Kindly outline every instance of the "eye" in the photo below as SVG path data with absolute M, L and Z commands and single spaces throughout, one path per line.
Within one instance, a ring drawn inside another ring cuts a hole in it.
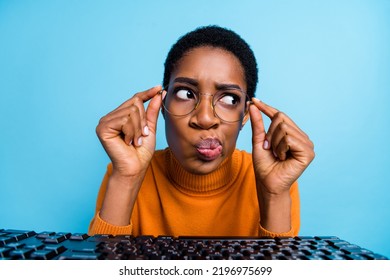
M 240 97 L 234 94 L 226 94 L 219 98 L 218 101 L 219 103 L 230 106 L 239 104 L 240 102 Z
M 195 96 L 190 90 L 186 89 L 178 89 L 175 93 L 175 94 L 178 99 L 187 100 L 191 99 L 195 99 Z

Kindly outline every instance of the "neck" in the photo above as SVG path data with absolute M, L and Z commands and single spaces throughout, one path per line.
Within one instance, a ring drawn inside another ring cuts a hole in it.
M 224 160 L 218 168 L 210 173 L 204 175 L 194 174 L 186 171 L 176 159 L 170 149 L 167 155 L 167 159 L 168 173 L 176 188 L 185 193 L 192 195 L 212 195 L 223 191 L 234 183 L 234 181 L 238 173 L 241 162 L 241 159 L 235 151 L 231 156 Z

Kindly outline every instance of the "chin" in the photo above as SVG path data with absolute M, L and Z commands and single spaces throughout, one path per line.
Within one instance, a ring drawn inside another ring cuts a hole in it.
M 200 159 L 198 158 L 186 166 L 182 165 L 188 172 L 199 175 L 206 175 L 213 172 L 214 171 L 221 165 L 224 159 L 222 156 L 212 160 L 206 160 Z

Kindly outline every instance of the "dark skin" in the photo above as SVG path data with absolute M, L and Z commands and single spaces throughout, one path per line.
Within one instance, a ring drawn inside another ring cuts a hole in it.
M 225 123 L 215 116 L 211 106 L 211 96 L 221 85 L 232 84 L 246 91 L 244 72 L 239 60 L 232 54 L 222 49 L 210 47 L 199 47 L 190 51 L 180 59 L 170 78 L 169 88 L 184 86 L 197 91 L 209 94 L 202 97 L 199 107 L 192 113 L 184 117 L 176 117 L 164 112 L 167 141 L 175 157 L 187 171 L 198 174 L 207 174 L 214 171 L 223 161 L 233 153 L 240 130 L 250 117 L 252 130 L 252 152 L 259 206 L 261 210 L 261 225 L 266 229 L 273 232 L 288 232 L 291 227 L 291 201 L 289 193 L 290 188 L 314 158 L 314 147 L 308 136 L 285 114 L 270 106 L 254 98 L 247 114 L 237 123 Z M 154 152 L 156 143 L 156 126 L 162 98 L 159 94 L 162 87 L 158 86 L 137 94 L 100 120 L 96 130 L 99 138 L 113 164 L 113 173 L 109 180 L 100 215 L 107 222 L 116 225 L 128 225 L 137 195 Z M 196 144 L 205 139 L 217 139 L 222 146 L 221 153 L 210 161 L 204 158 L 196 151 Z M 272 120 L 268 131 L 265 131 L 262 113 Z M 144 105 L 146 101 L 151 101 L 145 111 Z

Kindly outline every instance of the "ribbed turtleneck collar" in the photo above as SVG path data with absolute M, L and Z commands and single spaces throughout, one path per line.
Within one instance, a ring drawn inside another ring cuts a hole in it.
M 166 157 L 168 173 L 177 188 L 184 193 L 201 196 L 205 195 L 213 195 L 223 191 L 233 184 L 238 174 L 242 159 L 236 151 L 233 152 L 232 156 L 224 160 L 220 166 L 214 171 L 205 175 L 194 174 L 186 171 L 176 159 L 169 149 Z

